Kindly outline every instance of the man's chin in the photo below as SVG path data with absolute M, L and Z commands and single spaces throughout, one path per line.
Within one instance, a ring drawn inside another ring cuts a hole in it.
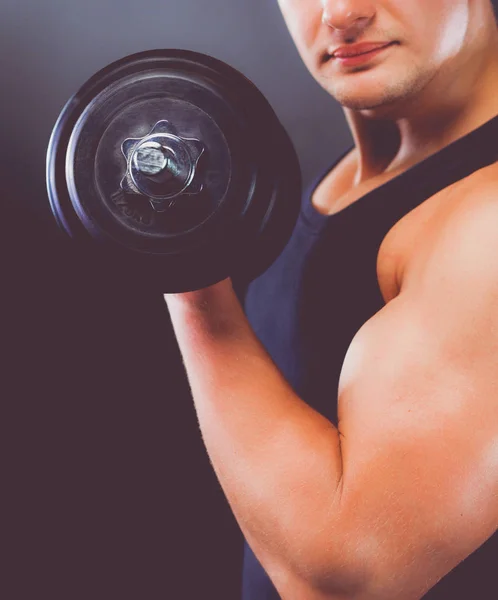
M 356 111 L 372 110 L 379 109 L 386 105 L 386 101 L 377 99 L 353 98 L 347 98 L 345 99 L 338 99 L 339 104 L 344 108 Z
M 385 93 L 367 93 L 369 94 L 353 93 L 349 94 L 345 93 L 341 93 L 333 94 L 334 97 L 343 108 L 355 111 L 368 113 L 372 116 L 377 116 L 381 117 L 388 116 L 392 113 L 397 113 L 402 107 L 406 98 L 406 94 L 400 93 L 393 93 L 389 94 Z
M 349 96 L 345 97 L 335 97 L 338 102 L 343 108 L 358 112 L 362 111 L 377 112 L 381 112 L 383 113 L 393 106 L 393 99 L 389 100 L 383 97 L 368 97 Z
M 367 81 L 356 80 L 355 84 L 340 82 L 332 87 L 329 85 L 327 90 L 343 108 L 355 111 L 369 112 L 372 116 L 403 117 L 407 111 L 411 111 L 425 86 L 430 81 L 429 77 L 416 79 L 407 77 L 397 80 L 392 76 L 390 82 L 385 78 Z

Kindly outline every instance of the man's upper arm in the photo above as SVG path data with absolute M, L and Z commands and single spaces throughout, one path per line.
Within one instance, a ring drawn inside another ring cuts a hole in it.
M 483 192 L 470 211 L 462 210 L 434 234 L 405 275 L 401 293 L 363 327 L 352 342 L 343 367 L 339 395 L 339 426 L 344 469 L 339 492 L 341 524 L 345 551 L 354 551 L 359 566 L 367 565 L 371 575 L 368 598 L 418 598 L 495 532 L 498 526 L 498 257 L 498 199 L 488 200 Z

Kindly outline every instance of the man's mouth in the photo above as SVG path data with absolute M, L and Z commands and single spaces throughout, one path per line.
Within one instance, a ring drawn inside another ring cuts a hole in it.
M 342 61 L 347 61 L 356 57 L 371 55 L 375 54 L 379 51 L 393 45 L 398 44 L 398 42 L 367 42 L 346 46 L 342 46 L 338 48 L 329 48 L 326 53 L 322 57 L 322 64 L 332 59 Z

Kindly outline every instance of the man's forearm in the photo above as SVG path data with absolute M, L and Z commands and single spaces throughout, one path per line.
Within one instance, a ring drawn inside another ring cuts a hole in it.
M 314 566 L 323 561 L 323 548 L 333 546 L 334 539 L 323 539 L 334 534 L 334 521 L 338 516 L 338 490 L 342 469 L 339 435 L 337 428 L 297 397 L 256 338 L 247 321 L 229 280 L 208 289 L 193 293 L 166 297 L 172 320 L 186 368 L 204 441 L 215 471 L 244 535 L 268 572 L 288 569 L 304 579 L 313 577 Z

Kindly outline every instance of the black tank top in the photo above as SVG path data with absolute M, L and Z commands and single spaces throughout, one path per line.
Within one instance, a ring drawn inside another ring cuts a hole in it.
M 332 215 L 326 216 L 317 212 L 311 201 L 314 190 L 331 169 L 317 179 L 304 194 L 299 218 L 289 243 L 275 263 L 249 286 L 245 300 L 245 310 L 252 327 L 278 367 L 300 397 L 337 426 L 337 397 L 334 399 L 345 354 L 354 336 L 364 323 L 385 305 L 377 282 L 376 264 L 379 248 L 387 233 L 404 215 L 441 190 L 498 160 L 498 115 L 478 128 Z M 437 584 L 424 598 L 428 600 L 455 599 L 497 600 L 498 596 L 498 533 Z M 243 582 L 243 600 L 278 600 L 278 594 L 251 550 L 246 543 L 244 555 Z M 351 147 L 335 161 L 332 168 L 349 152 Z

